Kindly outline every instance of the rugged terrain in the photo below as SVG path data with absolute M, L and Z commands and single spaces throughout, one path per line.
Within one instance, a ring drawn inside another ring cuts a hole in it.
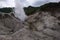
M 27 17 L 29 18 L 24 21 L 26 22 L 20 22 L 20 20 L 11 15 L 10 16 L 5 14 L 3 17 L 1 15 L 0 22 L 0 40 L 60 40 L 60 13 L 56 12 L 55 13 L 45 12 L 39 12 L 41 11 L 37 12 L 34 14 Z M 7 16 L 8 16 L 8 17 L 7 18 Z
M 15 17 L 13 13 L 0 13 L 0 35 L 10 35 L 10 34 L 15 32 L 19 30 L 20 29 L 20 25 L 22 29 L 23 27 L 22 22 Z

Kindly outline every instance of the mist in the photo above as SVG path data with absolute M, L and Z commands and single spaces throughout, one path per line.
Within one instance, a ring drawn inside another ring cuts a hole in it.
M 16 15 L 14 16 L 18 18 L 22 21 L 24 21 L 27 17 L 23 9 L 23 6 L 20 2 L 20 0 L 15 0 L 15 8 L 14 12 L 15 11 L 14 15 Z

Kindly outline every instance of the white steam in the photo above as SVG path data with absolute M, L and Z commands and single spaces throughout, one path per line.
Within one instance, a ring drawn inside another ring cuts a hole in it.
M 15 14 L 14 12 L 15 16 L 16 17 L 20 19 L 20 20 L 24 21 L 27 17 L 23 9 L 23 7 L 20 2 L 20 0 L 15 0 Z

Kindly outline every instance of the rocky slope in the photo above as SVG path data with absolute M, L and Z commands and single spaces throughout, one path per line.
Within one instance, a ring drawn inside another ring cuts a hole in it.
M 24 23 L 21 22 L 19 22 L 15 20 L 15 17 L 10 18 L 9 16 L 8 18 L 2 18 L 2 19 L 0 19 L 2 21 L 0 22 L 1 28 L 4 28 L 5 31 L 4 32 L 11 35 L 6 35 L 6 34 L 5 35 L 0 35 L 0 40 L 60 40 L 60 13 L 56 12 L 55 13 L 50 13 L 50 12 L 41 12 L 40 11 L 35 13 L 35 14 L 29 16 L 28 19 L 26 19 Z M 5 24 L 4 26 L 2 25 L 1 24 L 3 24 L 4 23 Z M 10 31 L 14 29 L 14 31 Z M 14 32 L 12 34 L 9 33 Z M 7 27 L 7 29 L 5 29 Z M 17 28 L 17 29 L 14 28 Z M 8 32 L 10 32 L 8 33 Z M 3 19 L 4 19 L 4 20 Z M 17 19 L 18 20 L 18 19 Z M 14 20 L 15 20 L 15 21 Z M 3 27 L 2 26 L 3 26 Z M 8 29 L 9 28 L 9 29 Z M 0 29 L 1 30 L 1 29 Z M 17 29 L 18 29 L 18 30 Z M 3 30 L 2 30 L 3 31 Z M 8 31 L 7 30 L 8 30 Z M 7 31 L 7 32 L 6 32 Z M 1 32 L 0 32 L 1 33 Z
M 7 34 L 11 35 L 10 34 L 15 32 L 19 30 L 21 28 L 23 28 L 22 22 L 16 18 L 13 14 L 14 13 L 1 13 L 0 16 L 0 35 L 9 35 Z

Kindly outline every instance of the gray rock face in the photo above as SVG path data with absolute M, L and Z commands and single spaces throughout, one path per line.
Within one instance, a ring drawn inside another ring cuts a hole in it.
M 40 38 L 43 36 L 43 40 L 59 40 L 60 38 L 60 23 L 59 25 L 60 21 L 59 19 L 58 21 L 57 15 L 56 17 L 51 15 L 51 13 L 47 12 L 40 12 L 42 13 L 37 13 L 33 15 L 31 15 L 27 21 L 27 25 L 29 26 L 30 30 L 34 31 L 38 31 L 33 33 L 35 34 L 36 32 L 36 35 L 41 36 Z M 44 38 L 43 34 L 44 35 L 46 36 Z M 57 14 L 53 14 L 55 15 Z M 41 33 L 42 33 L 42 34 L 41 35 Z M 41 39 L 39 39 L 39 40 L 40 40 Z
M 23 26 L 22 22 L 14 17 L 14 16 L 6 14 L 7 15 L 1 16 L 0 21 L 0 35 L 7 35 L 13 33 L 17 31 L 21 28 L 23 28 Z M 1 13 L 1 15 L 2 15 L 2 14 Z
M 60 38 L 60 32 L 54 31 L 50 29 L 47 29 L 43 30 L 43 32 L 51 36 Z
M 9 31 L 11 31 L 11 29 L 14 29 L 14 33 L 11 34 L 10 35 L 3 35 L 3 36 L 2 35 L 0 37 L 1 40 L 60 40 L 60 20 L 58 19 L 59 16 L 56 16 L 56 14 L 54 14 L 55 16 L 52 16 L 51 13 L 48 12 L 37 12 L 36 14 L 34 14 L 28 17 L 28 19 L 24 22 L 24 24 L 21 23 L 21 22 L 19 22 L 12 18 L 8 19 L 7 18 L 2 21 L 2 24 L 3 22 L 5 23 L 5 26 L 1 25 L 2 27 L 1 28 L 5 27 L 4 30 L 8 31 L 7 29 L 9 28 Z M 4 32 L 8 34 L 9 33 L 4 31 L 2 33 Z M 6 28 L 7 26 L 8 28 Z M 56 16 L 56 17 L 55 16 Z M 14 20 L 15 20 L 15 21 Z M 8 21 L 8 22 L 7 22 Z

